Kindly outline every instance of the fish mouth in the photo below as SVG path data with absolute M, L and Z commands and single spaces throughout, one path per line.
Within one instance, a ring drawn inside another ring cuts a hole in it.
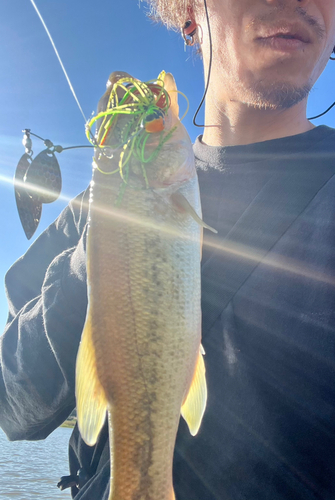
M 120 79 L 125 78 L 132 80 L 137 80 L 128 73 L 121 71 L 115 71 L 110 74 L 110 75 L 107 82 L 106 87 L 108 89 L 117 83 Z

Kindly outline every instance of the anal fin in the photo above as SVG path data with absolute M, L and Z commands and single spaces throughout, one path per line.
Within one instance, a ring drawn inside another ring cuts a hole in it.
M 187 423 L 192 436 L 196 435 L 200 427 L 203 415 L 206 407 L 207 399 L 207 387 L 205 373 L 205 366 L 203 358 L 204 350 L 201 344 L 200 347 L 198 357 L 192 382 L 189 391 L 181 409 L 181 414 Z
M 106 417 L 107 405 L 106 397 L 103 389 L 98 379 L 96 367 L 95 353 L 92 338 L 92 326 L 89 311 L 88 312 L 76 361 L 76 396 L 78 425 L 80 433 L 86 444 L 93 446 L 96 442 Z

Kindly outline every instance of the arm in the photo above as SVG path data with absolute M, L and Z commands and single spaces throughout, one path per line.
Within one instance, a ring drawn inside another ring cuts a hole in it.
M 6 289 L 9 306 L 9 315 L 5 331 L 0 340 L 0 424 L 10 440 L 27 439 L 43 439 L 64 421 L 75 406 L 74 386 L 75 382 L 75 359 L 85 318 L 87 305 L 85 248 L 86 244 L 86 227 L 88 190 L 70 203 L 60 216 L 36 241 L 29 249 L 26 254 L 15 263 L 6 275 Z

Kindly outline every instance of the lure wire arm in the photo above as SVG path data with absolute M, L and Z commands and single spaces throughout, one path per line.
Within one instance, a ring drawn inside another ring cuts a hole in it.
M 22 132 L 24 133 L 24 137 L 22 142 L 26 149 L 27 149 L 31 150 L 25 152 L 31 156 L 34 153 L 31 149 L 32 142 L 30 138 L 30 136 L 33 136 L 43 141 L 44 144 L 51 153 L 55 152 L 60 153 L 63 151 L 72 149 L 83 148 L 93 148 L 96 146 L 92 145 L 79 145 L 75 146 L 63 147 L 61 145 L 57 145 L 55 146 L 52 141 L 48 139 L 44 139 L 40 136 L 34 133 L 29 129 L 23 129 Z M 29 139 L 30 139 L 30 143 L 29 144 Z

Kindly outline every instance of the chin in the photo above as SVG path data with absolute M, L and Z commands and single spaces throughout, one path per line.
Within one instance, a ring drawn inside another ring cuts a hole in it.
M 289 109 L 308 97 L 312 87 L 310 84 L 305 84 L 299 85 L 288 82 L 266 82 L 262 80 L 251 86 L 246 90 L 243 102 L 248 105 L 259 109 Z

